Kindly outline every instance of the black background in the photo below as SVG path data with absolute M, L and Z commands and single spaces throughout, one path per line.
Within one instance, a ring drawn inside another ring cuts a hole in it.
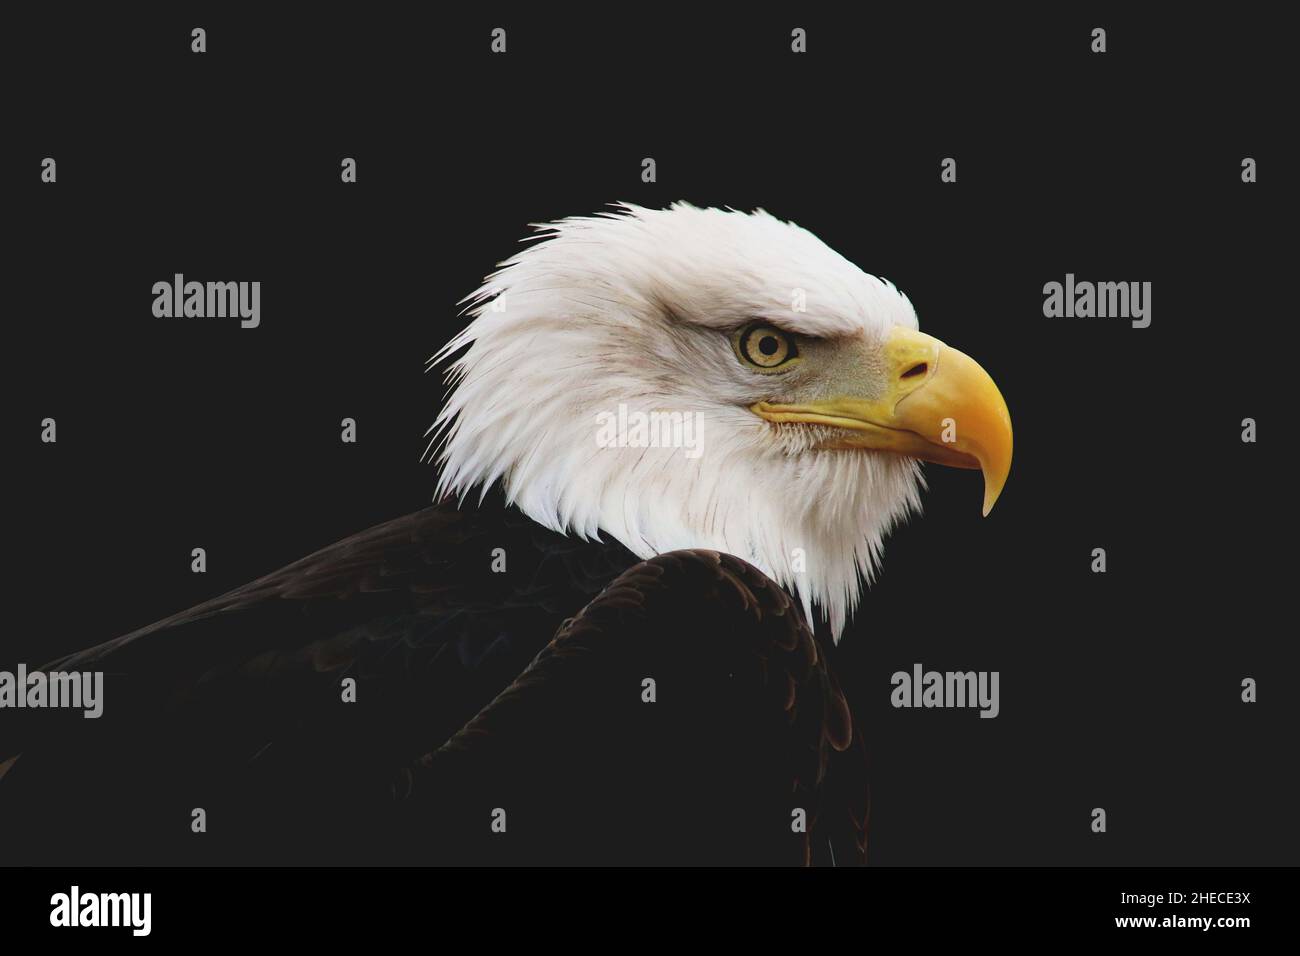
M 4 177 L 8 610 L 0 658 L 32 664 L 152 622 L 369 525 L 428 504 L 436 473 L 419 459 L 443 389 L 424 362 L 462 324 L 457 304 L 537 221 L 593 212 L 614 201 L 761 207 L 805 226 L 867 271 L 890 278 L 911 297 L 925 330 L 974 355 L 1001 385 L 1016 426 L 1016 461 L 997 509 L 982 520 L 978 477 L 929 467 L 925 514 L 890 537 L 882 572 L 844 640 L 840 676 L 869 735 L 873 864 L 1247 865 L 1296 862 L 1294 665 L 1288 460 L 1295 312 L 1286 39 L 1276 24 L 1220 16 L 1181 23 L 1105 10 L 1073 14 L 926 10 L 914 18 L 824 10 L 608 8 L 591 12 L 400 10 L 231 15 L 216 8 L 54 15 L 7 29 Z M 889 675 L 918 661 L 928 668 L 1001 671 L 1001 714 L 891 709 Z M 153 317 L 151 285 L 178 272 L 199 280 L 261 280 L 262 323 Z M 1152 282 L 1152 324 L 1042 317 L 1042 286 L 1070 272 L 1082 279 Z M 1107 27 L 1109 52 L 1089 53 L 1091 27 Z M 488 52 L 494 26 L 508 29 L 508 54 Z M 789 52 L 792 27 L 808 29 L 808 54 Z M 357 158 L 358 184 L 338 181 L 343 156 Z M 338 441 L 343 416 L 358 420 L 358 444 Z M 208 53 L 189 52 L 193 26 L 208 29 Z M 39 442 L 43 417 L 58 419 L 58 444 Z M 190 573 L 190 549 L 207 549 L 208 574 Z M 1244 416 L 1259 420 L 1259 443 L 1239 441 Z M 1240 182 L 1242 157 L 1259 161 L 1259 183 Z M 1107 808 L 1108 833 L 1090 832 L 1091 808 Z M 940 183 L 939 162 L 957 158 L 958 183 Z M 1240 681 L 1258 679 L 1259 703 L 1241 703 Z M 58 160 L 58 183 L 39 182 L 43 157 Z M 1107 549 L 1108 573 L 1089 572 L 1093 547 Z M 641 182 L 642 158 L 656 159 L 658 182 Z

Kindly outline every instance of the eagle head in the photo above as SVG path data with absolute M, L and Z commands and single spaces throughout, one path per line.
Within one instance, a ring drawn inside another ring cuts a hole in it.
M 1013 438 L 1008 409 L 992 379 L 968 356 L 919 331 L 913 305 L 892 284 L 862 271 L 811 233 L 766 213 L 697 208 L 680 203 L 662 211 L 621 204 L 608 213 L 540 225 L 531 245 L 506 261 L 465 302 L 472 321 L 432 358 L 431 367 L 447 359 L 449 395 L 430 432 L 429 454 L 441 467 L 437 497 L 502 485 L 507 499 L 538 523 L 565 534 L 614 538 L 640 557 L 682 548 L 712 548 L 745 558 L 799 597 L 811 621 L 815 605 L 837 639 L 879 561 L 883 539 L 896 522 L 920 507 L 921 460 L 983 470 L 985 515 L 993 507 L 1009 473 Z

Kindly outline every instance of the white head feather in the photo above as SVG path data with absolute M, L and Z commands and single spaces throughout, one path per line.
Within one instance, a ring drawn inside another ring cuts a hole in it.
M 893 325 L 918 328 L 914 308 L 893 285 L 860 270 L 808 231 L 759 211 L 751 214 L 678 204 L 661 211 L 622 204 L 613 212 L 541 225 L 535 243 L 505 262 L 466 301 L 473 321 L 432 358 L 431 365 L 466 349 L 447 369 L 451 392 L 432 429 L 431 447 L 442 469 L 436 497 L 502 484 L 507 498 L 532 519 L 563 534 L 612 537 L 642 558 L 680 548 L 708 548 L 744 557 L 799 597 L 811 621 L 815 604 L 838 638 L 879 560 L 883 539 L 894 524 L 919 506 L 920 468 L 914 460 L 868 450 L 826 450 L 815 447 L 822 425 L 772 425 L 748 409 L 772 382 L 741 367 L 728 333 L 759 318 L 793 333 L 822 338 L 853 337 L 879 344 Z M 599 413 L 616 413 L 621 403 L 632 411 L 698 412 L 700 452 L 679 448 L 602 448 L 597 441 Z M 807 311 L 794 310 L 795 290 L 802 290 Z

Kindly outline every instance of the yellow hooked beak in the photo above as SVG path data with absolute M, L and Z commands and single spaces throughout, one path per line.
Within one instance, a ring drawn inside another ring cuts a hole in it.
M 750 408 L 769 422 L 822 424 L 842 428 L 852 432 L 829 447 L 874 449 L 957 467 L 982 469 L 985 483 L 983 514 L 987 517 L 1005 484 L 1012 460 L 1012 428 L 1008 408 L 995 383 L 979 364 L 965 354 L 926 334 L 895 326 L 884 345 L 885 383 L 883 394 L 870 398 L 847 396 L 792 405 L 760 402 Z

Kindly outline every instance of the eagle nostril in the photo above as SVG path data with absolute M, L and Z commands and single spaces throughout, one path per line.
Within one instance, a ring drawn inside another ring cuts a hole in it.
M 902 373 L 901 378 L 906 379 L 926 374 L 928 367 L 926 362 L 921 362 L 914 365 Z

